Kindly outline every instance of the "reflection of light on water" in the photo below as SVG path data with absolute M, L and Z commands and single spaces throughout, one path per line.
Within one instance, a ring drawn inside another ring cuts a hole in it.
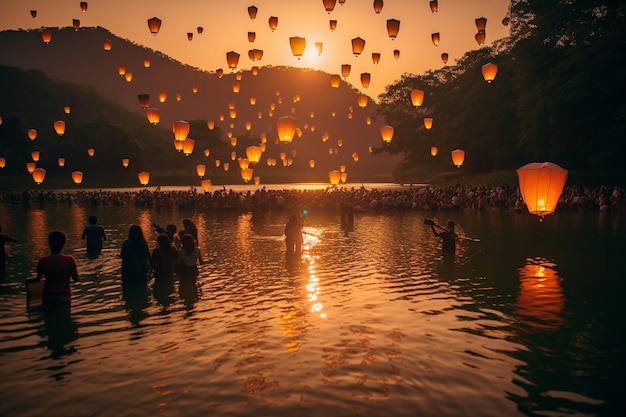
M 48 245 L 47 241 L 48 229 L 48 224 L 47 211 L 34 209 L 29 212 L 30 216 L 30 223 L 28 229 L 30 234 L 30 238 L 33 246 L 33 253 L 37 256 L 42 256 L 48 252 Z
M 528 259 L 526 265 L 520 269 L 520 292 L 516 304 L 517 314 L 522 322 L 536 328 L 544 330 L 556 330 L 563 322 L 561 315 L 565 302 L 561 286 L 561 279 L 557 274 L 555 264 L 541 258 Z
M 152 227 L 153 222 L 150 210 L 142 210 L 139 214 L 137 223 L 141 228 L 146 239 L 146 240 L 150 240 L 152 234 L 153 226 Z
M 308 231 L 304 234 L 303 251 L 303 258 L 307 265 L 308 275 L 308 281 L 305 287 L 307 292 L 307 297 L 310 304 L 311 302 L 310 312 L 318 314 L 322 318 L 326 318 L 326 313 L 322 312 L 323 308 L 323 304 L 317 300 L 320 293 L 320 285 L 319 280 L 316 274 L 316 268 L 317 258 L 311 255 L 310 251 L 319 241 L 319 233 L 322 231 Z

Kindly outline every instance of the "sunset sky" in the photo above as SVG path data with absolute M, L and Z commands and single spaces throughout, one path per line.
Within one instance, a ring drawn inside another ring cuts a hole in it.
M 31 29 L 72 26 L 72 19 L 79 19 L 81 27 L 101 26 L 118 36 L 163 53 L 183 63 L 209 71 L 221 68 L 227 71 L 226 52 L 233 50 L 241 55 L 237 69 L 246 70 L 253 66 L 289 66 L 318 69 L 332 74 L 339 73 L 342 64 L 352 64 L 352 71 L 347 81 L 374 98 L 404 73 L 421 74 L 428 70 L 442 67 L 441 52 L 449 53 L 449 64 L 454 64 L 465 52 L 479 48 L 474 36 L 476 32 L 475 18 L 487 17 L 486 35 L 487 45 L 508 35 L 508 28 L 501 23 L 507 13 L 510 0 L 439 0 L 438 14 L 431 13 L 428 0 L 385 0 L 381 13 L 375 14 L 372 0 L 346 0 L 342 6 L 338 1 L 333 12 L 327 13 L 321 0 L 226 0 L 218 1 L 196 0 L 88 0 L 88 11 L 82 13 L 79 0 L 0 1 L 0 30 Z M 307 50 L 301 59 L 293 57 L 288 41 L 293 35 L 307 40 Z M 395 19 L 401 21 L 399 35 L 393 41 L 387 34 L 386 19 Z M 359 37 L 367 41 L 362 56 L 356 57 L 352 54 L 351 39 Z M 150 33 L 146 20 L 155 16 L 162 20 L 161 31 L 155 36 Z M 248 49 L 264 50 L 262 61 L 254 63 L 248 58 Z M 364 72 L 371 73 L 371 84 L 366 90 L 361 87 L 360 74 Z M 278 27 L 273 33 L 267 24 L 270 16 L 278 16 Z M 253 5 L 258 8 L 256 19 L 251 21 L 247 8 Z M 435 32 L 440 32 L 440 45 L 434 47 L 431 36 Z M 371 55 L 374 51 L 381 54 L 380 64 L 374 66 Z M 322 55 L 317 54 L 315 42 L 323 42 Z M 331 19 L 337 20 L 337 30 L 331 31 L 329 25 Z M 248 40 L 248 32 L 256 32 L 256 39 L 252 44 Z M 397 61 L 392 54 L 396 48 L 401 52 Z M 31 10 L 37 10 L 36 18 L 31 17 Z M 198 26 L 203 27 L 203 34 L 198 34 Z M 188 32 L 193 33 L 193 40 L 188 40 Z

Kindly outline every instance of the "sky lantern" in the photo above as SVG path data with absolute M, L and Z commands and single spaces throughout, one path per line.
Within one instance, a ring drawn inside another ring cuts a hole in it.
M 379 53 L 374 52 L 373 54 L 372 52 L 372 61 L 374 65 L 376 65 L 378 64 L 380 60 L 381 54 Z
M 362 73 L 360 77 L 361 82 L 363 87 L 367 89 L 369 87 L 371 78 L 371 74 L 369 73 Z
M 434 157 L 437 156 L 438 152 L 438 148 L 436 146 L 432 146 L 430 149 L 430 155 Z
M 31 174 L 33 173 L 36 168 L 36 164 L 33 162 L 28 162 L 30 163 L 26 163 L 26 168 L 28 173 Z
M 540 216 L 540 220 L 545 215 L 553 213 L 556 207 L 567 179 L 568 171 L 553 163 L 549 162 L 533 162 L 525 165 L 516 170 L 518 176 L 520 192 L 525 203 L 530 213 Z
M 150 123 L 154 125 L 158 124 L 160 120 L 160 112 L 158 108 L 149 108 L 147 111 L 147 118 Z
M 216 167 L 220 167 L 221 163 L 222 162 L 218 159 L 215 160 L 215 165 Z
M 210 179 L 206 179 L 201 181 L 201 185 L 203 189 L 205 192 L 209 192 L 210 189 L 212 185 L 212 183 Z
M 65 122 L 62 120 L 58 120 L 54 122 L 54 129 L 56 133 L 60 136 L 62 136 L 65 132 Z
M 255 96 L 250 96 L 249 101 L 250 105 L 252 106 L 256 105 L 256 102 L 257 100 Z
M 87 11 L 88 7 L 88 3 L 86 2 L 80 2 L 80 7 L 82 12 L 85 13 Z
M 433 14 L 436 14 L 438 11 L 438 1 L 436 0 L 430 0 L 429 5 L 430 5 L 430 9 Z
M 238 162 L 240 169 L 245 169 L 249 167 L 250 161 L 246 158 L 238 158 Z
M 40 152 L 36 150 L 31 152 L 31 158 L 34 162 L 38 162 L 40 158 Z
M 318 56 L 321 56 L 323 49 L 323 42 L 315 42 L 315 47 L 318 52 Z
M 141 108 L 146 109 L 149 107 L 150 101 L 150 96 L 151 95 L 143 93 L 145 94 L 138 94 L 138 100 Z
M 296 119 L 290 116 L 283 116 L 278 118 L 276 122 L 278 137 L 281 142 L 285 143 L 289 143 L 291 142 L 296 131 L 297 125 Z
M 373 6 L 375 13 L 379 14 L 382 10 L 383 6 L 383 0 L 374 0 L 373 2 Z
M 196 84 L 195 83 L 192 87 L 192 93 L 195 94 L 199 91 L 199 86 Z
M 478 32 L 485 31 L 486 31 L 486 27 L 487 19 L 483 17 L 479 17 L 481 18 L 476 18 L 475 21 L 476 27 Z
M 358 57 L 362 52 L 364 48 L 366 42 L 363 38 L 358 37 L 351 40 L 353 54 Z
M 507 16 L 505 16 L 502 20 L 501 22 L 503 26 L 508 26 L 510 21 L 510 18 Z
M 122 161 L 122 165 L 125 169 L 126 168 L 129 166 L 130 159 L 128 158 L 123 158 Z
M 208 121 L 207 124 L 207 126 L 209 130 L 213 130 L 215 126 L 215 122 L 213 121 Z
M 367 116 L 365 122 L 366 120 L 366 125 L 371 125 L 372 121 L 371 117 L 369 116 Z
M 250 32 L 249 30 L 248 35 L 248 40 L 251 44 L 252 43 L 255 41 L 256 37 L 256 32 Z
M 258 9 L 256 6 L 253 5 L 248 7 L 248 13 L 251 20 L 255 20 L 255 19 L 257 15 Z
M 254 176 L 253 179 L 255 185 L 259 185 L 261 181 L 261 177 L 259 176 Z
M 337 27 L 337 20 L 330 19 L 332 20 L 329 21 L 329 26 L 331 31 L 335 31 Z
M 340 75 L 334 74 L 330 76 L 331 87 L 334 88 L 339 88 L 341 80 L 341 77 L 339 76 Z
M 380 133 L 382 138 L 385 143 L 390 143 L 392 140 L 394 133 L 394 128 L 391 126 L 387 125 L 380 127 Z
M 441 54 L 441 58 L 443 63 L 446 64 L 447 64 L 449 58 L 449 54 L 444 52 L 444 53 Z
M 216 76 L 217 74 L 218 78 L 221 78 L 222 77 L 224 72 L 223 69 L 220 68 L 216 70 Z
M 75 31 L 78 31 L 80 28 L 80 20 L 78 19 L 73 19 L 72 24 L 73 27 Z
M 389 36 L 392 40 L 396 38 L 398 34 L 400 25 L 400 21 L 395 19 L 388 19 L 387 22 L 387 28 L 388 34 Z
M 190 41 L 194 40 L 193 39 L 193 34 L 192 32 L 188 32 L 187 35 L 187 39 Z
M 196 167 L 196 172 L 199 178 L 203 178 L 206 172 L 206 165 L 202 164 L 197 164 Z
M 411 92 L 411 100 L 412 104 L 414 107 L 418 107 L 422 105 L 424 97 L 424 91 L 419 89 L 413 89 Z
M 250 121 L 246 121 L 245 124 L 245 130 L 249 132 L 251 130 L 252 126 L 252 122 Z
M 88 156 L 93 157 L 95 154 L 95 149 L 93 148 L 88 148 L 87 150 Z
M 29 129 L 27 133 L 29 138 L 31 141 L 35 139 L 36 139 L 37 135 L 37 130 L 35 129 Z
M 232 147 L 236 147 L 237 145 L 237 138 L 235 137 L 230 137 L 230 144 Z
M 33 19 L 37 17 L 37 10 L 31 10 L 30 13 Z
M 235 93 L 239 93 L 241 88 L 241 83 L 237 81 L 234 81 L 232 85 L 232 91 Z
M 252 66 L 250 71 L 253 76 L 257 76 L 259 72 L 259 67 L 257 66 Z
M 322 0 L 325 10 L 329 13 L 331 13 L 334 9 L 336 4 L 336 0 Z
M 44 181 L 46 173 L 46 170 L 42 168 L 35 168 L 32 173 L 32 177 L 36 184 L 39 185 Z
M 243 180 L 247 183 L 248 182 L 252 179 L 253 175 L 253 169 L 249 168 L 244 168 L 246 169 L 241 169 L 241 176 Z
M 151 64 L 151 62 L 149 58 L 144 58 L 143 63 L 144 68 L 150 68 Z
M 149 182 L 150 177 L 150 173 L 146 171 L 142 171 L 138 173 L 138 179 L 141 185 L 146 186 Z
M 425 117 L 423 122 L 426 130 L 430 130 L 432 128 L 433 122 L 433 118 L 429 117 Z
M 346 172 L 341 172 L 340 175 L 340 179 L 341 183 L 346 183 L 347 181 L 348 173 Z
M 51 42 L 51 38 L 52 34 L 51 30 L 47 28 L 43 29 L 41 34 L 42 38 L 42 40 L 45 44 L 49 44 Z
M 363 95 L 359 95 L 357 101 L 358 105 L 360 108 L 364 108 L 367 107 L 368 101 L 368 97 L 369 96 L 361 94 Z
M 240 55 L 234 51 L 230 51 L 226 53 L 227 64 L 228 64 L 229 69 L 233 70 L 237 67 L 239 60 Z
M 6 164 L 6 159 L 4 157 L 0 157 L 0 169 L 3 168 L 5 168 Z
M 188 135 L 190 130 L 190 126 L 188 122 L 186 121 L 174 121 L 172 127 L 174 135 L 176 141 L 182 141 L 186 140 L 187 136 Z
M 64 167 L 65 165 L 65 158 L 61 157 L 57 159 L 57 163 L 59 167 Z
M 438 46 L 440 41 L 440 36 L 439 32 L 435 32 L 437 33 L 432 33 L 431 36 L 432 41 L 435 46 Z
M 71 110 L 71 107 L 66 105 L 65 107 L 64 105 L 64 113 L 66 114 L 70 114 Z
M 497 65 L 490 62 L 488 63 L 483 65 L 482 68 L 482 74 L 484 79 L 487 83 L 491 83 L 495 78 L 497 74 L 498 69 Z
M 456 167 L 460 168 L 464 161 L 465 156 L 465 152 L 462 150 L 458 149 L 451 151 L 451 155 L 453 163 Z
M 120 76 L 124 76 L 126 72 L 126 70 L 125 66 L 121 65 L 119 65 L 118 68 L 118 73 Z
M 256 146 L 249 146 L 246 150 L 246 156 L 249 161 L 251 164 L 255 164 L 259 162 L 261 158 L 262 154 L 262 150 L 260 147 Z
M 158 95 L 158 101 L 161 103 L 165 102 L 167 98 L 167 93 L 165 92 L 159 92 Z
M 329 181 L 331 185 L 338 185 L 341 179 L 341 172 L 338 170 L 333 170 L 329 172 Z
M 476 33 L 475 38 L 475 39 L 479 46 L 485 45 L 484 44 L 486 39 L 486 35 L 485 31 L 480 31 Z
M 124 76 L 124 77 L 126 81 L 126 82 L 130 83 L 131 82 L 133 78 L 133 74 L 130 72 L 126 72 Z
M 205 157 L 209 157 L 210 153 L 210 149 L 206 148 L 208 149 L 204 149 L 203 154 L 204 152 Z
M 151 33 L 156 36 L 158 33 L 160 29 L 162 21 L 158 18 L 157 17 L 153 17 L 149 19 L 148 20 L 148 26 Z
M 351 65 L 349 64 L 342 64 L 341 67 L 341 75 L 344 79 L 348 77 L 350 73 L 351 69 Z
M 315 166 L 315 160 L 311 159 L 308 163 L 310 168 L 314 168 Z
M 174 140 L 173 142 L 175 150 L 178 152 L 182 152 L 183 148 L 183 145 L 184 141 L 179 141 L 175 139 Z
M 203 28 L 202 26 L 198 26 L 197 29 L 197 33 L 201 35 L 202 34 L 204 29 Z
M 185 156 L 188 156 L 192 154 L 195 146 L 195 140 L 191 139 L 192 138 L 188 138 L 183 141 L 183 152 Z
M 268 23 L 270 28 L 272 32 L 276 30 L 277 29 L 278 21 L 278 17 L 274 16 L 272 16 L 268 19 Z
M 255 62 L 261 60 L 263 56 L 263 50 L 259 49 L 252 49 L 248 51 L 248 55 L 251 60 Z
M 229 170 L 229 165 L 231 165 L 227 162 L 226 162 L 222 164 L 223 169 L 225 172 Z
M 297 37 L 290 37 L 289 40 L 290 45 L 292 52 L 293 55 L 299 59 L 303 54 L 306 47 L 306 42 L 305 38 L 299 37 L 295 36 Z
M 400 55 L 400 51 L 397 49 L 396 48 L 393 52 L 394 57 L 397 61 L 399 59 Z
M 77 184 L 81 184 L 83 180 L 83 172 L 79 171 L 74 171 L 71 173 L 71 177 L 74 183 Z

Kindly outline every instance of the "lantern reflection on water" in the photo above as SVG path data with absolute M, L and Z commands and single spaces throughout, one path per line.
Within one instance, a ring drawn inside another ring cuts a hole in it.
M 520 281 L 520 291 L 516 303 L 516 314 L 521 323 L 531 326 L 534 330 L 553 331 L 558 329 L 563 322 L 562 312 L 565 305 L 565 299 L 561 285 L 561 279 L 558 275 L 554 264 L 542 258 L 527 259 L 525 266 L 519 269 Z

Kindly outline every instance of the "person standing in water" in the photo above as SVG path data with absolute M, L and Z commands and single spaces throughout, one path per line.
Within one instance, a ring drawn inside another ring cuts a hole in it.
M 0 275 L 5 272 L 7 257 L 5 246 L 5 243 L 11 242 L 14 243 L 19 243 L 16 239 L 8 235 L 2 234 L 2 227 L 0 224 Z
M 454 230 L 455 223 L 450 220 L 446 223 L 446 227 L 436 226 L 442 231 L 438 232 L 435 227 L 435 223 L 431 221 L 430 224 L 434 236 L 442 239 L 442 251 L 444 258 L 453 257 L 455 256 L 456 242 L 458 239 L 458 237 Z
M 301 253 L 303 243 L 302 220 L 300 215 L 296 213 L 290 216 L 284 230 L 287 253 L 287 256 L 292 256 Z
M 84 228 L 81 238 L 82 240 L 86 240 L 86 244 L 87 256 L 90 258 L 95 258 L 99 256 L 102 250 L 103 241 L 106 241 L 106 235 L 103 227 L 97 224 L 97 218 L 94 214 L 88 218 L 89 225 Z
M 132 225 L 129 229 L 128 238 L 122 244 L 121 252 L 122 264 L 122 283 L 140 283 L 147 284 L 148 266 L 150 255 L 148 245 L 144 237 L 141 227 L 137 225 Z

